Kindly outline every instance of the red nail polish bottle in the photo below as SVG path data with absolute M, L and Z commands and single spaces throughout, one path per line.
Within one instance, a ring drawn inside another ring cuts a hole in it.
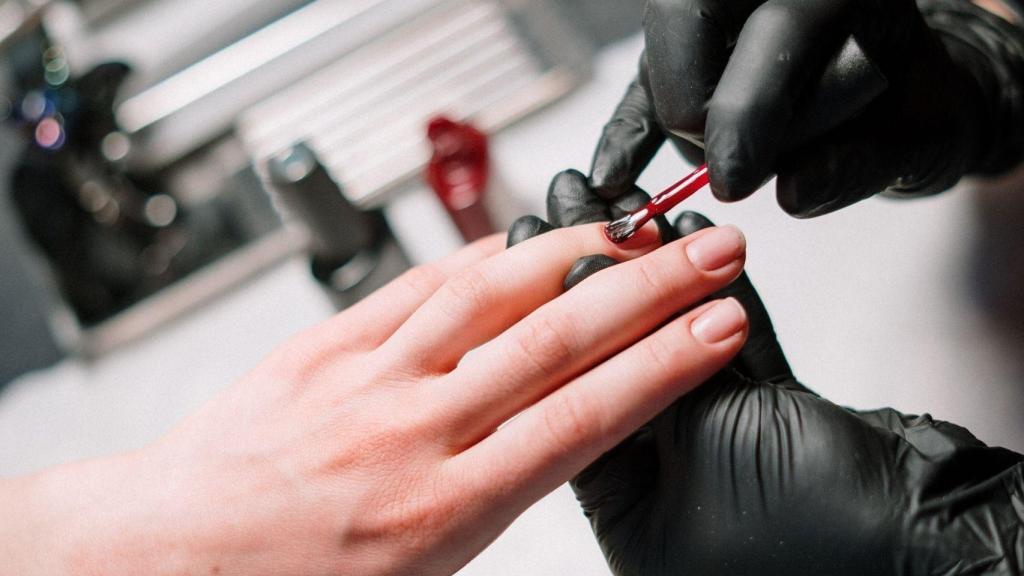
M 492 221 L 484 202 L 484 195 L 487 188 L 490 174 L 490 165 L 487 136 L 469 123 L 461 123 L 444 116 L 437 116 L 429 122 L 427 135 L 432 147 L 432 156 L 427 166 L 425 178 L 445 207 L 465 241 L 470 242 L 488 235 L 495 231 Z

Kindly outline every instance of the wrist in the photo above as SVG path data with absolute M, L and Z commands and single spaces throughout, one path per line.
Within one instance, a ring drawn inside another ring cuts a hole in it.
M 214 516 L 202 514 L 201 498 L 207 497 L 189 491 L 188 470 L 168 468 L 166 460 L 151 451 L 140 452 L 60 466 L 30 477 L 9 480 L 0 485 L 0 514 L 6 518 L 0 530 L 0 555 L 13 566 L 13 573 L 26 576 L 43 575 L 102 574 L 111 576 L 142 574 L 160 575 L 190 573 L 206 565 L 214 566 L 214 551 L 219 549 Z

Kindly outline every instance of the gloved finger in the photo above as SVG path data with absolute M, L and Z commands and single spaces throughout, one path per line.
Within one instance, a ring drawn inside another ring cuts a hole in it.
M 619 521 L 627 511 L 633 509 L 640 500 L 653 492 L 653 485 L 657 477 L 658 457 L 654 433 L 649 425 L 645 425 L 633 435 L 600 457 L 569 482 L 596 534 L 603 534 L 607 526 Z
M 644 16 L 646 55 L 646 79 L 651 97 L 662 127 L 673 134 L 692 142 L 699 143 L 704 142 L 707 105 L 729 60 L 730 51 L 739 28 L 748 15 L 762 0 L 744 0 L 737 2 L 723 2 L 719 0 L 649 0 Z
M 795 152 L 784 156 L 779 164 L 776 186 L 777 201 L 784 211 L 796 217 L 807 218 L 818 216 L 843 208 L 883 191 L 892 180 L 894 173 L 901 173 L 900 156 L 891 149 L 887 142 L 881 141 L 864 127 L 864 123 L 853 121 L 845 124 L 832 132 L 827 138 L 812 143 Z
M 705 137 L 711 187 L 716 197 L 724 201 L 734 201 L 746 198 L 771 178 L 782 145 L 787 141 L 787 134 L 797 106 L 801 104 L 833 55 L 839 51 L 849 34 L 841 25 L 852 17 L 846 2 L 808 2 L 801 0 L 771 0 L 755 10 L 747 20 L 709 106 Z
M 555 228 L 542 219 L 532 215 L 527 215 L 516 220 L 510 227 L 507 238 L 506 247 L 510 248 L 531 238 L 541 235 L 554 229 Z
M 589 185 L 586 176 L 575 170 L 567 170 L 556 175 L 550 184 L 547 196 L 547 208 L 548 220 L 554 227 L 565 227 L 588 223 L 608 221 L 612 219 L 609 202 L 596 195 Z
M 747 341 L 734 361 L 737 369 L 752 380 L 778 382 L 794 378 L 791 369 L 777 338 L 769 313 L 749 279 L 748 275 L 744 272 L 733 283 L 714 294 L 713 298 L 722 298 L 733 297 L 740 301 L 747 313 L 749 322 L 749 333 Z M 684 237 L 714 225 L 710 220 L 697 212 L 687 211 L 680 215 L 674 223 L 679 234 Z
M 659 125 L 647 90 L 635 79 L 629 86 L 623 99 L 604 128 L 593 158 L 589 183 L 590 188 L 602 199 L 613 200 L 632 190 L 637 179 L 663 144 L 665 137 Z
M 706 161 L 704 148 L 671 133 L 668 137 L 682 158 L 686 160 L 690 165 L 699 166 Z
M 563 288 L 566 292 L 571 289 L 587 278 L 600 271 L 615 265 L 619 262 L 613 258 L 602 254 L 582 257 L 572 266 L 563 283 Z

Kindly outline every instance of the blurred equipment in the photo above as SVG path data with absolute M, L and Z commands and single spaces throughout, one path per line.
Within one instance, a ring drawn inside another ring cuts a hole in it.
M 0 50 L 5 49 L 38 26 L 41 21 L 43 11 L 51 0 L 0 0 Z
M 287 211 L 306 227 L 310 235 L 311 272 L 324 287 L 339 309 L 350 305 L 384 285 L 411 266 L 396 242 L 381 211 L 377 210 L 364 211 L 353 206 L 307 146 L 299 144 L 269 160 L 267 170 L 274 188 Z
M 307 248 L 315 257 L 314 275 L 349 303 L 373 284 L 392 234 L 379 209 L 422 173 L 432 153 L 422 126 L 441 114 L 490 134 L 563 96 L 588 76 L 592 45 L 549 1 L 479 0 L 167 0 L 100 0 L 64 1 L 18 0 L 21 17 L 6 51 L 13 63 L 8 120 L 23 131 L 28 144 L 12 180 L 14 200 L 27 231 L 48 262 L 74 320 L 71 349 L 92 356 L 127 342 L 264 270 L 269 264 Z M 272 183 L 298 223 L 282 222 L 265 192 Z M 369 262 L 365 278 L 355 279 L 358 262 Z M 396 245 L 397 269 L 408 265 Z M 308 156 L 308 175 L 295 175 Z
M 442 203 L 466 243 L 471 242 L 496 232 L 485 203 L 485 195 L 490 179 L 490 161 L 486 136 L 469 123 L 458 123 L 443 115 L 430 120 L 427 132 L 433 151 L 425 173 L 426 180 Z
M 1018 348 L 1024 347 L 1024 237 L 1019 233 L 1024 225 L 1024 200 L 1020 193 L 1024 186 L 1024 168 L 1019 168 L 1000 178 L 976 182 L 977 190 L 971 190 L 977 221 L 977 232 L 971 252 L 972 286 L 974 294 L 990 322 Z

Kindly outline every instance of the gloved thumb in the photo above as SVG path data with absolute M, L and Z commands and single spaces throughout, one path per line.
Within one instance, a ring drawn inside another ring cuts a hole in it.
M 627 512 L 634 508 L 645 495 L 653 493 L 652 485 L 657 477 L 658 460 L 654 434 L 650 425 L 646 425 L 610 451 L 606 453 L 571 480 L 570 484 L 597 537 L 609 533 L 608 527 L 614 525 Z

